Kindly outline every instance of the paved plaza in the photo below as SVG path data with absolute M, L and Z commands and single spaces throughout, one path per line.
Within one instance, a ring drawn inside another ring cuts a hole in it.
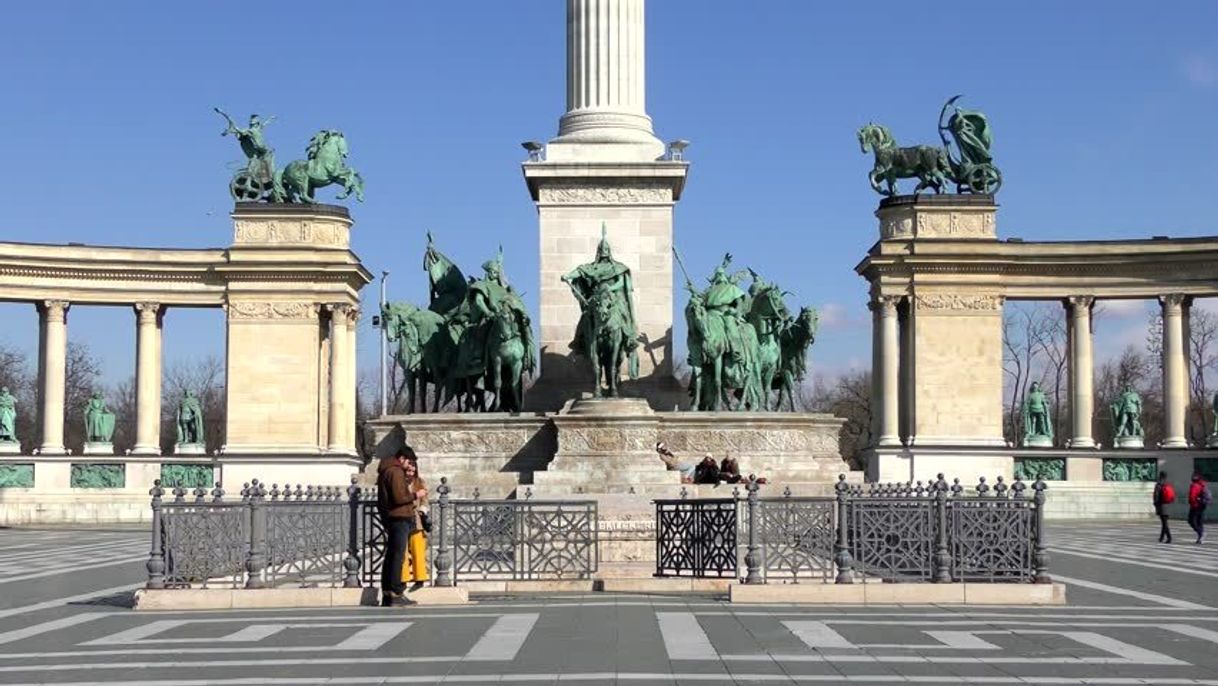
M 1182 523 L 1175 546 L 1158 546 L 1156 525 L 1147 523 L 1057 525 L 1053 532 L 1053 571 L 1068 584 L 1069 606 L 1049 608 L 993 607 L 779 607 L 730 605 L 710 597 L 598 594 L 527 599 L 483 598 L 468 607 L 394 610 L 371 608 L 136 613 L 125 606 L 129 591 L 142 583 L 144 530 L 0 530 L 0 683 L 223 684 L 527 683 L 638 684 L 759 683 L 1218 684 L 1218 547 L 1193 545 Z

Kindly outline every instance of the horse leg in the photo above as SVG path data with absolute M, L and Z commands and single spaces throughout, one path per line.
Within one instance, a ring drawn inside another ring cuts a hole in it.
M 523 385 L 522 381 L 523 369 L 523 359 L 517 359 L 510 364 L 508 372 L 509 376 L 507 386 L 508 390 L 511 394 L 511 406 L 510 411 L 515 412 L 520 412 L 523 404 Z
M 495 394 L 495 397 L 490 407 L 490 411 L 494 412 L 503 410 L 502 395 L 502 360 L 496 355 L 491 357 L 488 369 L 488 376 Z
M 716 355 L 714 366 L 714 384 L 712 390 L 715 395 L 713 405 L 713 411 L 721 411 L 724 393 L 722 378 L 723 378 L 723 364 L 722 355 Z

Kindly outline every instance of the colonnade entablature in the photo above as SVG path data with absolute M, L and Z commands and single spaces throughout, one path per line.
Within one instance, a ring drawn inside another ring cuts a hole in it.
M 346 208 L 326 205 L 266 205 L 239 203 L 233 213 L 233 244 L 223 249 L 172 249 L 0 242 L 0 301 L 32 303 L 39 313 L 39 376 L 40 456 L 65 455 L 63 436 L 67 326 L 71 308 L 87 306 L 126 306 L 132 309 L 136 333 L 137 430 L 133 455 L 159 455 L 163 325 L 174 308 L 223 308 L 226 314 L 226 455 L 286 455 L 331 454 L 352 460 L 357 456 L 355 424 L 356 328 L 360 311 L 359 291 L 372 277 L 349 248 L 351 221 Z
M 1092 311 L 1103 300 L 1154 299 L 1163 310 L 1164 439 L 1160 448 L 1186 448 L 1188 314 L 1194 298 L 1218 296 L 1218 236 L 1101 241 L 1028 241 L 997 238 L 996 206 L 990 196 L 900 196 L 883 200 L 877 212 L 881 236 L 855 270 L 870 283 L 870 307 L 873 313 L 873 433 L 875 446 L 913 449 L 1008 448 L 1003 437 L 1003 308 L 1005 301 L 1059 301 L 1067 318 L 1071 419 L 1070 435 L 1063 442 L 1072 450 L 1096 448 L 1098 442 L 1092 434 L 1093 396 Z

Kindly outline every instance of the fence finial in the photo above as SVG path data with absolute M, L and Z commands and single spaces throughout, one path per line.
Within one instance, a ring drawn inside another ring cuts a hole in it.
M 1023 494 L 1027 486 L 1023 481 L 1020 475 L 1016 473 L 1014 482 L 1011 487 L 1013 498 L 1018 499 L 1023 498 Z

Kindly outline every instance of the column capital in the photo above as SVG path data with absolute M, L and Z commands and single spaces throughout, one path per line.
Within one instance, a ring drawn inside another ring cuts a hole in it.
M 52 321 L 61 322 L 65 321 L 66 314 L 70 307 L 70 302 L 65 300 L 45 300 L 38 305 L 41 312 L 45 313 L 47 321 Z
M 360 309 L 358 305 L 347 303 L 328 303 L 324 306 L 334 322 L 341 323 L 351 324 L 357 321 L 360 315 Z
M 1165 311 L 1174 310 L 1178 310 L 1188 302 L 1191 301 L 1191 296 L 1181 293 L 1171 293 L 1159 296 L 1158 299 Z
M 903 298 L 903 295 L 876 295 L 869 301 L 868 306 L 871 311 L 876 312 L 884 316 L 895 316 L 897 306 Z
M 1094 305 L 1095 297 L 1091 295 L 1074 295 L 1067 296 L 1065 300 L 1068 307 L 1073 310 L 1077 310 L 1081 309 L 1088 310 Z
M 138 302 L 133 304 L 134 311 L 136 312 L 138 320 L 142 324 L 150 324 L 157 323 L 163 307 L 160 303 L 152 302 Z

